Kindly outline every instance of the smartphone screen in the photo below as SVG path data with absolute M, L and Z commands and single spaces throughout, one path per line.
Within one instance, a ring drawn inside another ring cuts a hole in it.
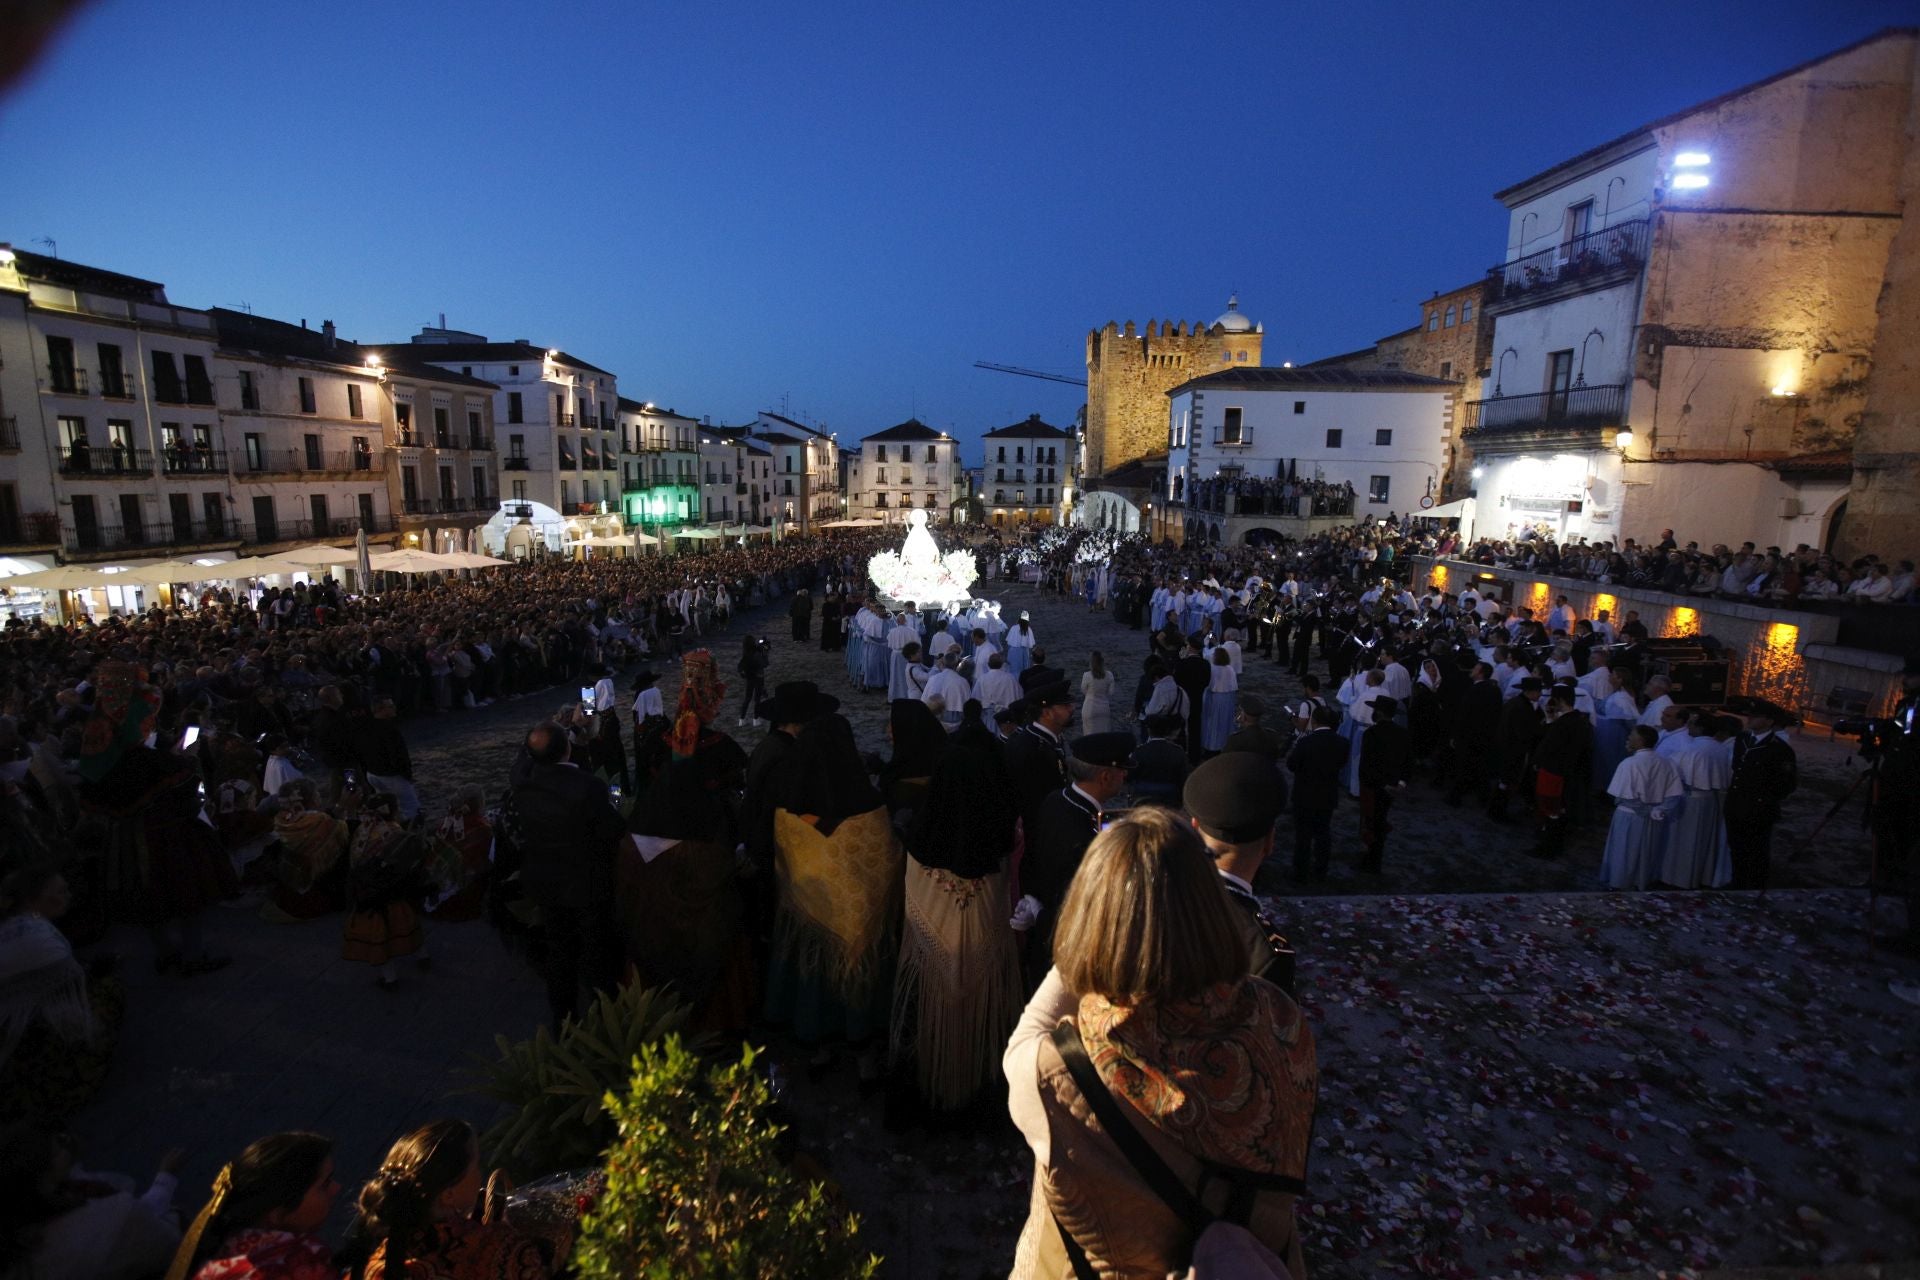
M 595 699 L 594 686 L 580 686 L 580 698 L 590 709 Z
M 186 728 L 180 743 L 182 749 L 189 748 L 195 745 L 200 735 L 200 727 L 196 725 Z

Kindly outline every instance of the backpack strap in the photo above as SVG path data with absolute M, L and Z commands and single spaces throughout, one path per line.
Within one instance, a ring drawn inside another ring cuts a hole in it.
M 1053 1030 L 1052 1039 L 1079 1090 L 1106 1131 L 1132 1167 L 1161 1200 L 1182 1220 L 1196 1238 L 1215 1218 L 1122 1113 L 1119 1104 L 1099 1076 L 1086 1054 L 1079 1032 L 1071 1019 L 1063 1019 Z

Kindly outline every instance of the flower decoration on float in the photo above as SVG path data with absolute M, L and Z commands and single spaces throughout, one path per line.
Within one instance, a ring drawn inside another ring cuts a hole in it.
M 868 569 L 871 579 L 890 602 L 964 601 L 971 598 L 969 589 L 978 575 L 973 553 L 963 549 L 942 555 L 929 529 L 925 511 L 915 510 L 908 515 L 908 533 L 900 551 L 879 553 L 870 558 Z

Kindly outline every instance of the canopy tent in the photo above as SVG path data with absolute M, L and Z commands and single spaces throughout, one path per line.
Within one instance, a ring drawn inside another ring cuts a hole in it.
M 395 572 L 407 575 L 432 572 L 442 572 L 462 567 L 453 561 L 452 557 L 416 550 L 407 549 L 381 553 L 370 557 L 370 566 L 374 571 Z

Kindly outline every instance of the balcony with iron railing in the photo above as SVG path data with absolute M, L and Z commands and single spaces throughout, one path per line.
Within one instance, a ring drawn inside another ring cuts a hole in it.
M 228 456 L 226 451 L 201 446 L 166 446 L 160 454 L 163 473 L 169 475 L 196 474 L 224 474 L 228 469 Z
M 391 533 L 396 530 L 393 516 L 377 516 L 364 519 L 358 516 L 345 516 L 317 521 L 306 519 L 275 520 L 269 523 L 238 523 L 228 537 L 259 545 L 290 541 L 352 538 L 363 528 L 369 535 Z
M 241 471 L 250 474 L 348 474 L 376 472 L 383 468 L 382 453 L 373 450 L 313 451 L 301 449 L 264 449 L 242 454 Z
M 601 467 L 603 471 L 618 472 L 620 463 L 617 456 L 612 450 L 602 452 Z
M 1526 451 L 1540 444 L 1589 448 L 1610 446 L 1606 432 L 1619 429 L 1624 421 L 1627 387 L 1619 384 L 1575 387 L 1562 391 L 1503 397 L 1467 402 L 1463 437 L 1477 453 Z
M 393 436 L 393 448 L 417 449 L 426 447 L 425 438 L 417 432 L 406 430 L 397 430 Z
M 502 470 L 513 471 L 530 471 L 531 461 L 528 456 L 521 454 L 512 454 L 501 460 Z
M 556 463 L 558 469 L 570 471 L 578 469 L 573 455 L 562 450 L 557 456 Z
M 1250 427 L 1243 426 L 1234 429 L 1220 428 L 1213 431 L 1211 443 L 1214 447 L 1227 448 L 1243 448 L 1252 446 L 1252 433 Z
M 211 406 L 215 403 L 211 381 L 156 378 L 153 387 L 153 396 L 157 402 L 166 404 Z
M 562 413 L 557 416 L 556 425 L 565 428 L 570 428 L 574 426 L 576 420 L 574 415 L 570 413 Z
M 1544 250 L 1490 268 L 1484 305 L 1488 311 L 1509 311 L 1616 284 L 1633 277 L 1647 258 L 1651 221 L 1642 219 L 1615 225 L 1574 238 Z
M 493 439 L 480 436 L 471 436 L 464 447 L 471 451 L 482 452 L 493 452 L 496 446 Z
M 0 452 L 14 452 L 20 450 L 20 443 L 17 422 L 17 418 L 13 416 L 0 417 Z
M 429 497 L 414 496 L 402 498 L 402 512 L 407 515 L 425 515 L 434 513 L 436 505 L 436 500 Z
M 68 476 L 81 475 L 107 476 L 118 475 L 151 475 L 153 468 L 153 454 L 149 451 L 118 445 L 95 446 L 75 443 L 59 450 L 58 466 L 61 473 Z
M 136 380 L 124 369 L 116 370 L 110 369 L 99 371 L 100 390 L 99 394 L 107 399 L 131 400 L 136 398 Z
M 50 365 L 47 376 L 41 382 L 42 389 L 47 392 L 60 395 L 89 395 L 88 374 L 86 370 L 62 365 Z
M 136 548 L 160 550 L 230 544 L 241 539 L 240 527 L 235 523 L 223 521 L 210 523 L 202 519 L 175 522 L 164 520 L 131 525 L 121 524 L 78 525 L 60 532 L 63 549 L 72 554 L 121 551 Z

